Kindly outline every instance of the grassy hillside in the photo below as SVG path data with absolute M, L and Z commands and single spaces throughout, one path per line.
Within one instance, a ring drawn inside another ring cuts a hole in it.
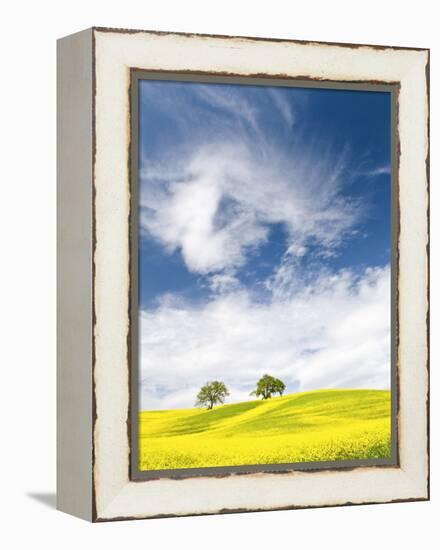
M 390 392 L 378 390 L 320 390 L 273 398 L 266 401 L 252 401 L 216 407 L 212 410 L 194 409 L 140 412 L 139 432 L 140 440 L 140 465 L 141 470 L 301 462 L 375 458 L 384 458 L 390 456 Z

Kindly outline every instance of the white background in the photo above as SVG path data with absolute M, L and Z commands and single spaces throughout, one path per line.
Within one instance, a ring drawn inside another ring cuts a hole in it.
M 302 2 L 273 0 L 267 2 L 228 0 L 217 1 L 163 0 L 153 2 L 128 0 L 76 1 L 43 0 L 11 3 L 2 6 L 0 113 L 1 146 L 0 225 L 2 262 L 0 272 L 1 343 L 0 414 L 1 423 L 0 480 L 0 539 L 4 548 L 72 548 L 85 547 L 171 549 L 266 548 L 278 545 L 284 548 L 311 549 L 432 548 L 439 539 L 439 446 L 436 436 L 440 406 L 437 399 L 439 350 L 438 339 L 439 271 L 437 234 L 439 230 L 438 152 L 439 43 L 435 4 L 429 0 L 407 3 L 386 0 L 362 2 L 331 0 Z M 110 523 L 91 525 L 54 510 L 55 476 L 55 171 L 56 140 L 55 39 L 93 25 L 131 28 L 397 45 L 431 48 L 431 175 L 432 288 L 431 422 L 432 502 L 249 514 Z

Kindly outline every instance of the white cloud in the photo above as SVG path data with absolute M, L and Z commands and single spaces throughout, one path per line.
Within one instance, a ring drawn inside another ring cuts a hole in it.
M 239 89 L 235 89 L 230 87 L 206 85 L 201 85 L 193 89 L 197 97 L 207 104 L 210 108 L 214 107 L 225 111 L 236 119 L 240 119 L 252 129 L 254 130 L 257 135 L 261 136 L 261 131 L 258 122 L 258 107 L 250 102 L 241 94 Z
M 368 169 L 364 170 L 359 170 L 357 173 L 360 175 L 368 176 L 370 177 L 374 177 L 382 175 L 389 175 L 391 172 L 391 168 L 389 164 L 385 164 Z
M 238 290 L 241 286 L 240 281 L 233 274 L 224 272 L 226 273 L 214 274 L 208 278 L 208 284 L 211 289 L 217 294 L 226 294 Z
M 141 206 L 140 221 L 142 230 L 163 244 L 171 252 L 180 249 L 187 268 L 194 273 L 205 274 L 243 266 L 250 251 L 266 241 L 270 224 L 283 224 L 291 244 L 299 250 L 310 242 L 328 250 L 333 250 L 358 220 L 360 207 L 341 195 L 340 190 L 345 176 L 346 155 L 334 155 L 322 144 L 316 143 L 311 147 L 294 146 L 287 152 L 266 144 L 263 156 L 257 147 L 242 138 L 236 142 L 221 142 L 195 146 L 191 151 L 148 168 L 141 176 Z
M 269 91 L 272 100 L 279 113 L 289 129 L 292 127 L 295 121 L 295 116 L 291 105 L 284 95 L 284 91 L 276 88 L 270 88 Z
M 193 407 L 198 387 L 209 379 L 224 379 L 232 394 L 228 402 L 245 400 L 260 375 L 268 373 L 282 378 L 291 390 L 298 387 L 302 390 L 337 387 L 389 388 L 390 377 L 390 268 L 369 268 L 359 277 L 348 271 L 320 277 L 313 283 L 303 284 L 299 292 L 293 284 L 290 294 L 273 292 L 271 299 L 264 302 L 255 302 L 246 290 L 241 289 L 218 295 L 202 306 L 169 299 L 163 300 L 155 311 L 141 311 L 140 321 L 141 349 L 142 408 L 164 408 Z M 291 281 L 296 278 L 292 270 Z M 285 290 L 289 286 L 284 279 Z

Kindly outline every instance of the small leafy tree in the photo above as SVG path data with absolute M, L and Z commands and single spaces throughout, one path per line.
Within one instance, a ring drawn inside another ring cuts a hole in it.
M 220 403 L 224 403 L 225 397 L 229 395 L 229 391 L 224 383 L 220 381 L 212 381 L 208 382 L 202 387 L 197 395 L 197 399 L 196 406 L 205 407 L 210 411 L 213 407 L 213 406 Z
M 284 392 L 286 387 L 284 383 L 280 380 L 276 378 L 266 374 L 261 377 L 257 383 L 257 388 L 249 395 L 254 395 L 257 397 L 261 396 L 264 400 L 270 398 L 277 393 L 281 396 Z

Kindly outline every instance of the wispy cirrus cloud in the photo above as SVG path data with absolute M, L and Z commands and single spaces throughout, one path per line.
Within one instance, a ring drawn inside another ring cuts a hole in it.
M 382 175 L 389 175 L 391 171 L 391 167 L 387 164 L 388 165 L 381 165 L 364 172 L 363 174 L 372 177 Z
M 251 103 L 244 95 L 232 91 L 230 87 L 216 86 L 208 85 L 200 85 L 195 88 L 195 94 L 208 108 L 211 114 L 213 107 L 222 111 L 223 115 L 228 114 L 237 120 L 241 120 L 252 129 L 261 137 L 260 131 L 261 131 L 258 119 L 258 109 L 257 105 Z
M 341 193 L 344 185 L 350 178 L 350 160 L 348 150 L 338 148 L 314 136 L 305 137 L 304 132 L 292 130 L 295 117 L 293 104 L 287 100 L 286 90 L 261 87 L 246 94 L 240 87 L 201 84 L 192 88 L 182 87 L 159 93 L 153 86 L 147 93 L 153 94 L 154 105 L 161 106 L 173 120 L 184 120 L 187 127 L 192 116 L 193 129 L 187 129 L 184 139 L 154 156 L 141 157 L 140 184 L 141 211 L 140 216 L 141 229 L 164 246 L 169 252 L 180 251 L 189 271 L 202 274 L 239 268 L 245 264 L 249 253 L 266 241 L 271 224 L 282 224 L 288 236 L 288 245 L 305 246 L 312 244 L 328 251 L 335 249 L 358 221 L 361 213 L 361 204 Z M 282 127 L 289 131 L 289 139 L 282 139 L 273 131 L 272 120 L 268 113 L 278 118 Z M 227 119 L 234 121 L 229 127 Z
M 359 168 L 356 172 L 357 175 L 371 177 L 375 177 L 383 175 L 391 175 L 391 168 L 390 164 L 384 164 L 367 168 Z
M 317 151 L 298 146 L 288 152 L 266 146 L 266 158 L 262 158 L 249 142 L 243 139 L 236 142 L 220 142 L 207 145 L 199 144 L 189 153 L 149 167 L 141 175 L 141 207 L 140 218 L 141 228 L 171 251 L 180 250 L 188 270 L 201 274 L 241 267 L 246 261 L 247 254 L 267 239 L 270 224 L 282 224 L 287 234 L 290 245 L 305 246 L 312 244 L 328 249 L 335 248 L 358 220 L 361 209 L 359 203 L 342 196 L 340 192 L 346 173 L 347 154 L 343 152 L 336 156 L 322 144 Z
M 270 88 L 269 93 L 274 104 L 288 128 L 290 129 L 293 127 L 295 120 L 295 116 L 294 111 L 291 104 L 285 96 L 285 92 L 281 89 L 274 88 Z

